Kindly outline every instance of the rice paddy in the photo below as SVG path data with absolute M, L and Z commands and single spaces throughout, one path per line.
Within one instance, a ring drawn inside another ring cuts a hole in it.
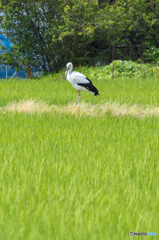
M 80 112 L 77 105 L 77 93 L 68 82 L 64 80 L 61 74 L 50 75 L 38 80 L 0 80 L 0 87 L 0 207 L 0 239 L 9 240 L 53 240 L 69 239 L 84 240 L 94 240 L 105 239 L 109 240 L 124 239 L 130 239 L 129 232 L 158 232 L 159 226 L 159 218 L 158 214 L 159 206 L 159 167 L 158 163 L 159 147 L 159 83 L 158 77 L 151 77 L 145 78 L 137 76 L 133 78 L 128 77 L 109 79 L 105 76 L 99 79 L 92 76 L 92 81 L 99 90 L 99 98 L 87 93 L 82 93 Z M 88 69 L 83 69 L 84 74 Z

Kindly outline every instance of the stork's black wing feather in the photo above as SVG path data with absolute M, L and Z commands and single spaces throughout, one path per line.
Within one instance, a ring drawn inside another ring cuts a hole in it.
M 78 85 L 79 85 L 86 88 L 88 90 L 94 93 L 95 96 L 99 95 L 99 93 L 97 89 L 92 83 L 90 79 L 86 78 L 89 82 L 90 83 L 78 83 Z

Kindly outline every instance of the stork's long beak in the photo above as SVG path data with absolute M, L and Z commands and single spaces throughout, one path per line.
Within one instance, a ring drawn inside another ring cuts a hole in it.
M 65 80 L 67 77 L 67 71 L 66 69 L 65 76 Z
M 65 67 L 65 80 L 67 76 L 67 67 Z

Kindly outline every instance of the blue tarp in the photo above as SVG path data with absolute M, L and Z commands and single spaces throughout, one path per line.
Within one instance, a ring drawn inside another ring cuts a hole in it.
M 21 70 L 21 71 L 16 72 L 15 69 L 10 69 L 12 68 L 8 65 L 9 66 L 4 65 L 0 65 L 0 78 L 8 78 L 14 76 L 14 77 L 18 77 L 25 78 L 25 72 Z M 0 34 L 0 40 L 2 40 L 4 44 L 5 49 L 8 51 L 10 51 L 12 46 L 11 42 L 4 36 Z M 4 50 L 0 50 L 0 55 L 4 53 L 6 51 Z M 34 68 L 31 70 L 35 73 L 36 73 L 36 69 Z
M 7 38 L 0 34 L 0 40 L 2 40 L 4 44 L 5 49 L 9 51 L 11 50 L 11 43 L 10 42 Z
M 8 65 L 0 65 L 0 78 L 8 78 L 13 76 L 16 77 L 16 76 L 20 77 L 25 78 L 25 72 L 23 71 L 19 71 L 18 73 Z M 0 40 L 2 40 L 4 44 L 5 49 L 8 51 L 12 50 L 11 49 L 12 44 L 11 43 L 6 37 L 0 34 Z M 4 50 L 0 50 L 0 55 L 4 53 L 6 51 Z

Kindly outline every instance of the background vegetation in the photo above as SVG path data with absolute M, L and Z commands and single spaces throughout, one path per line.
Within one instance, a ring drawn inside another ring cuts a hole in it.
M 3 14 L 0 19 L 0 24 L 5 30 L 13 44 L 11 51 L 4 53 L 1 59 L 4 63 L 9 64 L 17 68 L 28 65 L 37 67 L 46 72 L 53 72 L 63 68 L 68 61 L 72 61 L 76 65 L 89 65 L 97 63 L 99 61 L 104 64 L 112 61 L 112 54 L 113 40 L 115 47 L 115 59 L 130 59 L 135 60 L 140 59 L 140 61 L 157 63 L 159 59 L 159 4 L 158 0 L 116 0 L 110 1 L 104 0 L 100 1 L 58 0 L 54 1 L 42 0 L 37 1 L 33 0 L 26 1 L 18 0 L 1 0 L 0 6 L 0 10 Z

